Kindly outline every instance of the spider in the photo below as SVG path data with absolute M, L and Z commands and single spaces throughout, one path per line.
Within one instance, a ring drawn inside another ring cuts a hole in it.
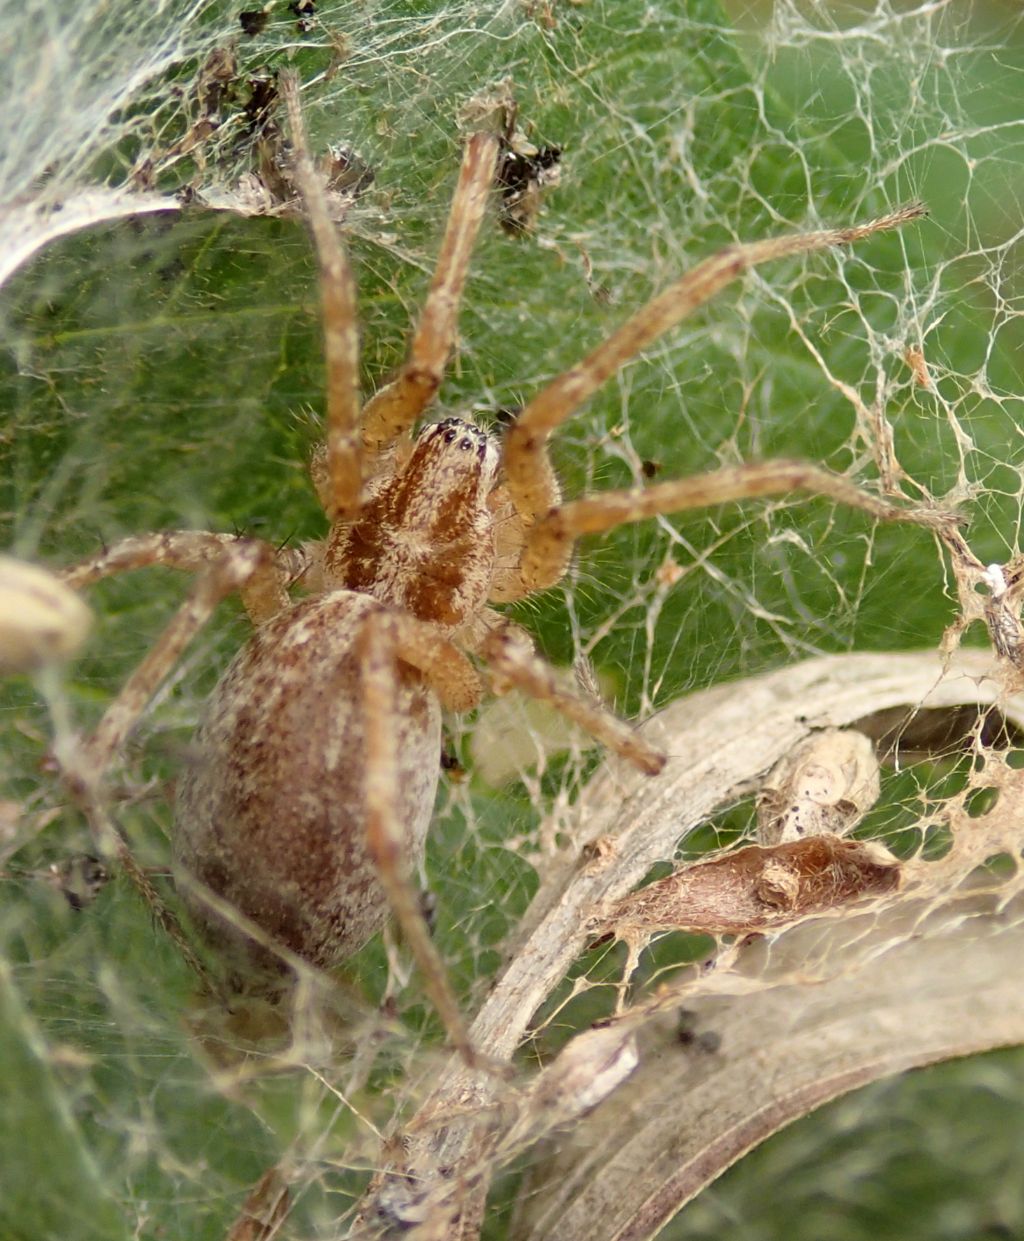
M 196 736 L 195 757 L 179 779 L 173 839 L 177 888 L 193 922 L 236 972 L 271 988 L 309 965 L 327 969 L 349 957 L 395 913 L 453 1044 L 471 1059 L 469 1038 L 442 963 L 427 930 L 411 874 L 424 849 L 438 782 L 442 708 L 465 713 L 490 689 L 543 697 L 610 749 L 652 775 L 664 758 L 606 708 L 563 691 L 524 635 L 494 608 L 554 585 L 567 571 L 577 538 L 663 513 L 795 490 L 817 493 L 880 518 L 937 527 L 949 518 L 925 507 L 899 507 L 814 464 L 773 460 L 564 502 L 546 450 L 549 436 L 619 368 L 750 267 L 769 260 L 849 243 L 918 218 L 924 209 L 914 205 L 861 225 L 729 246 L 682 276 L 530 401 L 505 432 L 503 443 L 462 417 L 444 417 L 412 431 L 437 394 L 456 338 L 459 304 L 475 239 L 495 184 L 501 140 L 485 132 L 468 137 L 435 272 L 405 362 L 396 377 L 360 406 L 355 285 L 307 145 L 296 76 L 281 74 L 281 90 L 291 127 L 294 173 L 318 256 L 327 378 L 325 443 L 311 463 L 313 483 L 330 525 L 322 543 L 282 549 L 232 535 L 182 531 L 129 538 L 63 574 L 76 589 L 118 572 L 155 564 L 198 574 L 186 602 L 107 710 L 94 733 L 63 761 L 95 830 L 115 849 L 154 905 L 157 899 L 104 810 L 99 782 L 158 684 L 222 598 L 237 590 L 256 629 L 215 688 Z M 161 915 L 179 938 L 173 914 Z

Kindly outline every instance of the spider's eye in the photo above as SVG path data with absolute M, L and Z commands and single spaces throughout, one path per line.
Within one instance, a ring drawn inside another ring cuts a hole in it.
M 468 451 L 472 447 L 472 443 L 467 437 L 461 441 L 460 445 L 460 449 Z
M 453 442 L 456 437 L 456 433 L 453 429 L 449 429 L 444 436 L 444 441 L 449 444 Z

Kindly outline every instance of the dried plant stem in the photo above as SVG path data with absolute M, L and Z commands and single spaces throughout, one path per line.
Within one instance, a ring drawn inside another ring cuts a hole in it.
M 43 201 L 20 204 L 5 211 L 3 215 L 3 239 L 0 243 L 0 289 L 21 266 L 57 240 L 88 228 L 122 219 L 160 212 L 179 212 L 181 205 L 179 200 L 169 195 L 116 188 L 95 187 L 68 195 L 58 205 Z
M 832 1099 L 884 1076 L 951 1058 L 1024 1042 L 1024 1000 L 1019 983 L 1019 963 L 1024 944 L 1024 925 L 1009 931 L 994 917 L 976 936 L 901 940 L 897 923 L 907 912 L 898 905 L 871 928 L 875 944 L 894 943 L 871 968 L 840 974 L 811 988 L 796 976 L 792 984 L 741 997 L 709 997 L 694 1004 L 691 1017 L 704 1039 L 682 1038 L 675 1017 L 656 1022 L 641 1042 L 641 1066 L 620 1093 L 586 1119 L 568 1142 L 539 1160 L 510 1241 L 539 1241 L 557 1235 L 561 1241 L 589 1241 L 599 1218 L 602 1241 L 647 1241 L 711 1180 L 776 1131 Z M 794 956 L 801 938 L 810 954 L 820 950 L 820 933 L 809 925 L 791 946 Z
M 470 1038 L 496 1060 L 511 1059 L 538 1009 L 585 946 L 596 917 L 636 885 L 654 862 L 672 854 L 680 837 L 739 796 L 752 791 L 774 764 L 818 727 L 841 727 L 891 707 L 938 708 L 970 703 L 998 705 L 1011 720 L 1024 721 L 1024 701 L 1003 700 L 991 657 L 966 651 L 944 669 L 935 653 L 889 655 L 861 654 L 815 659 L 767 676 L 715 688 L 677 702 L 643 728 L 644 735 L 671 756 L 661 777 L 646 778 L 618 762 L 609 762 L 584 792 L 578 807 L 579 839 L 561 865 L 551 863 L 515 943 L 509 947 L 510 962 L 470 1028 Z M 405 1134 L 402 1161 L 394 1167 L 395 1177 L 410 1177 L 435 1204 L 432 1223 L 463 1229 L 449 1234 L 472 1238 L 492 1168 L 482 1153 L 492 1122 L 498 1086 L 453 1062 Z M 729 988 L 750 989 L 742 976 L 722 970 L 693 984 L 692 994 L 729 994 Z M 837 948 L 829 959 L 838 972 L 857 971 L 854 960 Z M 702 1167 L 706 1181 L 726 1167 L 710 1149 Z M 395 1179 L 386 1176 L 377 1183 L 377 1199 Z M 670 1004 L 691 1003 L 689 992 L 671 996 Z M 952 878 L 934 871 L 937 882 Z

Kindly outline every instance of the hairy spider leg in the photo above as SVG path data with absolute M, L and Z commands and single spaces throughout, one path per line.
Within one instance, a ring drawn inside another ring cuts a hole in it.
M 288 112 L 294 150 L 293 172 L 303 200 L 317 252 L 322 310 L 322 325 L 326 371 L 326 462 L 327 480 L 325 508 L 331 520 L 353 518 L 359 511 L 363 480 L 362 439 L 360 434 L 359 351 L 355 283 L 348 260 L 329 215 L 321 179 L 316 174 L 309 150 L 300 103 L 298 77 L 292 70 L 280 74 L 280 87 Z
M 102 794 L 102 779 L 161 682 L 173 668 L 190 641 L 208 621 L 219 603 L 232 592 L 242 592 L 257 578 L 273 572 L 273 552 L 269 545 L 254 541 L 218 543 L 217 537 L 199 534 L 192 541 L 184 534 L 129 541 L 65 573 L 64 579 L 74 586 L 143 564 L 168 563 L 173 553 L 179 568 L 183 558 L 200 570 L 187 597 L 152 647 L 127 680 L 90 737 L 59 758 L 68 787 L 84 814 L 102 857 L 114 854 L 161 926 L 208 990 L 213 988 L 209 976 L 193 950 L 175 914 L 166 905 L 112 821 Z
M 867 513 L 878 520 L 917 524 L 941 533 L 956 527 L 961 519 L 954 513 L 925 504 L 901 507 L 860 489 L 846 477 L 805 462 L 777 459 L 759 463 L 743 464 L 665 482 L 649 487 L 606 492 L 553 507 L 530 528 L 521 564 L 521 578 L 533 591 L 552 585 L 562 577 L 577 538 L 585 534 L 602 532 L 660 514 L 668 514 L 765 496 L 802 492 L 819 496 Z
M 481 652 L 491 671 L 491 688 L 498 694 L 513 686 L 526 695 L 548 703 L 568 720 L 584 729 L 599 742 L 646 774 L 657 775 L 665 766 L 667 756 L 643 740 L 631 727 L 602 705 L 566 691 L 559 683 L 553 668 L 535 654 L 528 638 L 516 625 L 504 624 L 488 633 L 481 646 Z
M 363 442 L 370 451 L 379 452 L 410 428 L 436 396 L 455 341 L 459 309 L 474 245 L 482 222 L 495 173 L 499 144 L 496 136 L 477 132 L 468 139 L 434 274 L 411 344 L 409 354 L 397 377 L 374 394 L 364 409 Z
M 233 549 L 240 547 L 259 547 L 261 551 L 250 575 L 241 582 L 238 589 L 247 612 L 254 625 L 265 621 L 290 603 L 286 588 L 301 578 L 306 578 L 315 567 L 316 545 L 274 548 L 260 540 L 228 534 L 199 531 L 169 531 L 145 535 L 127 537 L 96 555 L 58 572 L 60 579 L 76 591 L 112 575 L 155 565 L 193 574 L 230 560 Z
M 426 990 L 447 1031 L 449 1039 L 469 1065 L 477 1061 L 446 967 L 431 937 L 420 900 L 409 871 L 407 844 L 395 801 L 398 784 L 397 739 L 398 735 L 397 660 L 417 665 L 447 708 L 461 712 L 472 708 L 479 700 L 482 686 L 466 656 L 447 641 L 438 638 L 435 628 L 405 614 L 371 613 L 364 624 L 359 639 L 362 676 L 362 703 L 365 725 L 365 756 L 366 842 L 380 882 L 423 976 Z
M 551 433 L 567 419 L 617 371 L 661 335 L 677 325 L 749 268 L 776 259 L 852 243 L 923 217 L 924 206 L 913 204 L 863 224 L 844 228 L 792 234 L 756 242 L 732 245 L 705 259 L 646 304 L 584 358 L 553 381 L 528 403 L 505 436 L 505 467 L 508 493 L 527 530 L 521 562 L 520 596 L 558 581 L 567 569 L 572 550 L 572 537 L 555 540 L 539 520 L 559 503 L 558 483 L 545 446 Z M 858 507 L 868 507 L 872 499 L 856 490 Z M 790 490 L 792 484 L 782 477 L 778 490 Z M 850 503 L 852 493 L 848 492 L 842 502 Z
M 114 701 L 109 705 L 91 738 L 85 743 L 83 757 L 90 767 L 89 780 L 97 780 L 119 750 L 161 682 L 174 666 L 191 640 L 208 621 L 219 603 L 230 594 L 243 589 L 262 563 L 266 565 L 268 550 L 265 544 L 237 542 L 225 550 L 219 559 L 209 564 L 199 573 L 186 599 L 147 654 L 126 681 Z
M 467 142 L 435 270 L 407 358 L 397 376 L 368 399 L 360 421 L 358 386 L 358 329 L 354 281 L 351 268 L 328 212 L 323 190 L 309 154 L 296 75 L 287 72 L 281 78 L 296 154 L 294 174 L 306 207 L 319 262 L 327 382 L 326 485 L 317 488 L 330 520 L 349 520 L 357 516 L 364 474 L 363 453 L 378 455 L 412 426 L 435 397 L 455 341 L 458 314 L 472 253 L 485 211 L 496 168 L 499 144 L 495 136 L 476 132 Z

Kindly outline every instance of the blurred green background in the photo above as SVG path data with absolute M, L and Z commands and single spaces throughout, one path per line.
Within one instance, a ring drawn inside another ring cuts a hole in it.
M 971 547 L 987 563 L 1017 548 L 1021 487 L 1020 201 L 1024 41 L 1015 6 L 668 2 L 324 3 L 305 32 L 285 4 L 271 4 L 262 33 L 242 35 L 237 6 L 170 4 L 148 15 L 196 51 L 127 102 L 111 93 L 112 128 L 75 176 L 120 181 L 146 151 L 170 149 L 196 119 L 195 76 L 209 48 L 233 43 L 239 70 L 221 130 L 201 157 L 157 171 L 160 189 L 231 187 L 255 162 L 243 119 L 253 83 L 290 64 L 302 73 L 313 144 L 350 147 L 376 174 L 343 226 L 359 280 L 365 391 L 395 369 L 425 290 L 459 160 L 460 115 L 473 96 L 509 79 L 529 138 L 564 148 L 561 185 L 550 192 L 532 234 L 510 239 L 491 218 L 480 238 L 443 406 L 494 425 L 697 258 L 732 240 L 871 217 L 905 200 L 925 199 L 929 220 L 851 251 L 774 265 L 742 281 L 632 364 L 558 434 L 556 454 L 569 494 L 671 476 L 781 454 L 822 462 L 869 485 L 876 477 L 866 415 L 885 410 L 908 494 L 953 498 L 972 516 Z M 382 1055 L 368 1083 L 310 1041 L 225 1079 L 191 1030 L 192 981 L 120 879 L 80 914 L 38 876 L 89 841 L 44 761 L 52 725 L 28 679 L 0 688 L 0 775 L 5 847 L 0 928 L 0 1236 L 6 1238 L 222 1237 L 259 1173 L 284 1158 L 303 1186 L 289 1236 L 332 1236 L 359 1186 L 376 1125 L 417 1094 L 405 1071 L 429 1071 L 439 1034 L 414 985 L 399 995 L 400 1021 L 377 1032 Z M 0 292 L 0 545 L 49 565 L 64 565 L 128 534 L 178 527 L 249 531 L 275 541 L 316 537 L 323 527 L 304 469 L 323 404 L 316 272 L 305 230 L 294 219 L 244 218 L 193 208 L 102 228 L 52 246 Z M 585 546 L 564 585 L 514 610 L 555 664 L 589 657 L 623 715 L 645 715 L 687 691 L 822 652 L 934 646 L 954 611 L 937 548 L 917 529 L 882 528 L 824 502 L 787 500 L 629 527 Z M 666 1237 L 1024 1238 L 1021 1054 L 1005 1052 L 878 1085 L 801 1122 L 743 1162 L 682 1213 Z M 589 759 L 571 754 L 496 790 L 476 780 L 443 786 L 426 872 L 440 900 L 439 943 L 470 1006 L 497 968 L 500 943 L 535 888 L 536 824 L 552 799 L 573 794 Z M 132 740 L 118 783 L 118 818 L 149 866 L 166 866 L 169 788 L 206 695 L 247 629 L 232 603 L 196 641 Z M 59 693 L 81 728 L 92 724 L 183 597 L 179 578 L 148 570 L 93 589 L 97 634 Z M 0 45 L 18 58 L 61 47 L 61 19 L 28 6 L 0 17 Z M 372 944 L 354 965 L 348 985 L 372 1007 L 389 976 L 384 948 Z M 7 113 L 40 131 L 59 104 L 51 85 L 13 101 Z M 102 11 L 111 44 L 130 35 L 131 4 Z M 516 1181 L 500 1185 L 488 1236 L 503 1236 Z M 470 721 L 452 724 L 451 743 L 471 768 Z M 931 385 L 917 384 L 905 351 L 922 349 Z M 658 572 L 669 556 L 684 572 L 670 590 Z M 901 784 L 891 796 L 910 806 L 917 786 Z

